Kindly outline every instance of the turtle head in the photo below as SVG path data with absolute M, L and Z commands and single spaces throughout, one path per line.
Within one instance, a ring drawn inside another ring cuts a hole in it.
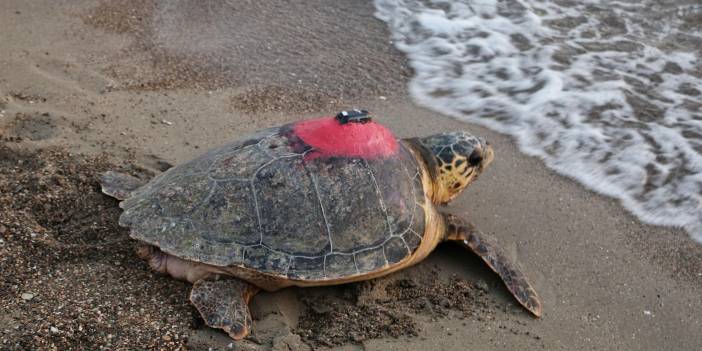
M 474 136 L 467 132 L 454 132 L 442 133 L 417 139 L 424 149 L 424 157 L 430 173 L 433 177 L 433 184 L 432 201 L 436 204 L 446 204 L 457 196 L 484 171 L 492 161 L 494 156 L 492 147 L 485 139 Z

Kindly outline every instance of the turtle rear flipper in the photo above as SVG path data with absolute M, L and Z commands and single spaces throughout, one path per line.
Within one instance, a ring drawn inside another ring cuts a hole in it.
M 100 181 L 102 188 L 102 192 L 119 200 L 125 200 L 130 196 L 132 192 L 145 184 L 146 182 L 140 179 L 130 175 L 113 171 L 108 171 L 103 174 Z
M 541 317 L 542 313 L 542 305 L 536 292 L 527 280 L 525 275 L 519 270 L 518 266 L 511 261 L 502 251 L 497 244 L 495 239 L 488 235 L 476 229 L 472 224 L 465 222 L 458 217 L 451 215 L 446 215 L 447 233 L 448 240 L 453 240 L 457 241 L 480 257 L 492 270 L 498 274 L 505 284 L 508 289 L 518 301 L 524 307 L 537 317 Z
M 248 335 L 252 324 L 252 320 L 248 306 L 249 301 L 260 289 L 243 281 L 231 278 L 219 280 L 202 280 L 194 284 L 190 296 L 190 301 L 197 309 L 208 326 L 221 329 L 225 331 L 235 340 L 240 340 Z

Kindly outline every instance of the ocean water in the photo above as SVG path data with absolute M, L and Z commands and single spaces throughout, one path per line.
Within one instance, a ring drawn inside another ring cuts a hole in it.
M 554 0 L 375 0 L 376 16 L 388 24 L 394 45 L 407 55 L 415 74 L 409 85 L 409 93 L 418 104 L 458 119 L 486 126 L 514 137 L 523 152 L 542 158 L 549 168 L 573 178 L 599 193 L 618 198 L 625 207 L 646 223 L 684 227 L 695 240 L 702 243 L 702 2 L 671 0 Z

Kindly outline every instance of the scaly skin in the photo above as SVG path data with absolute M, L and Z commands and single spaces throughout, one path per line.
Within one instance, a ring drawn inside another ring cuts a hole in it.
M 499 275 L 508 289 L 521 305 L 531 312 L 535 317 L 541 317 L 542 313 L 542 305 L 538 296 L 535 290 L 528 281 L 526 277 L 519 269 L 498 246 L 496 239 L 480 231 L 471 223 L 465 221 L 461 218 L 453 215 L 448 214 L 444 217 L 447 225 L 446 240 L 456 241 L 479 256 L 493 271 Z

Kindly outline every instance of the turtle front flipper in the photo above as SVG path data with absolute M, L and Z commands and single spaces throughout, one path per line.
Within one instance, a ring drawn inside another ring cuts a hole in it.
M 525 275 L 518 269 L 517 265 L 510 260 L 497 245 L 496 239 L 476 229 L 475 226 L 454 215 L 445 215 L 445 219 L 447 226 L 446 240 L 453 240 L 458 242 L 472 251 L 480 257 L 492 270 L 498 274 L 505 284 L 508 289 L 518 301 L 524 307 L 537 317 L 541 317 L 542 311 L 542 305 L 536 292 L 527 280 Z
M 190 296 L 190 301 L 197 309 L 208 326 L 221 329 L 225 331 L 235 340 L 241 340 L 249 334 L 252 323 L 252 319 L 249 311 L 248 304 L 251 299 L 260 289 L 243 281 L 231 278 L 219 280 L 202 280 L 194 284 Z
M 146 182 L 140 179 L 130 175 L 113 171 L 108 171 L 103 174 L 100 181 L 102 188 L 102 192 L 119 200 L 126 200 L 132 193 L 134 191 L 145 184 Z

